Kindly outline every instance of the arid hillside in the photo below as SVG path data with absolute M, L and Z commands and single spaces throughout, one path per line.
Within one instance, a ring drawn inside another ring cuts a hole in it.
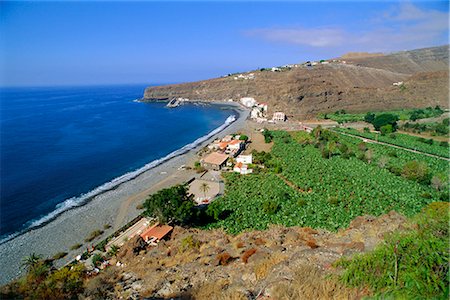
M 85 299 L 141 299 L 145 297 L 153 299 L 247 299 L 360 299 L 369 291 L 349 288 L 326 276 L 339 271 L 331 265 L 340 258 L 370 251 L 382 242 L 384 236 L 396 230 L 404 229 L 406 218 L 394 212 L 376 218 L 368 216 L 357 217 L 347 229 L 334 233 L 309 228 L 273 226 L 264 231 L 247 232 L 234 236 L 225 233 L 221 230 L 208 231 L 176 227 L 168 241 L 164 241 L 153 248 L 146 248 L 144 242 L 136 238 L 128 242 L 111 262 L 120 261 L 122 267 L 113 267 L 88 281 L 84 295 Z
M 439 105 L 448 108 L 448 66 L 448 46 L 400 52 L 387 55 L 363 56 L 358 55 L 353 58 L 338 59 L 327 64 L 319 64 L 312 66 L 296 65 L 297 67 L 276 72 L 266 70 L 243 73 L 243 75 L 254 74 L 253 78 L 247 79 L 239 78 L 235 79 L 236 75 L 189 83 L 152 87 L 146 89 L 144 98 L 150 101 L 170 99 L 176 97 L 187 98 L 191 100 L 220 101 L 232 99 L 237 102 L 242 97 L 254 97 L 258 102 L 269 104 L 269 113 L 276 111 L 284 111 L 292 118 L 298 119 L 315 116 L 320 112 L 332 112 L 342 109 L 352 112 L 362 112 L 372 110 L 385 110 L 403 108 L 415 108 Z M 393 83 L 404 81 L 403 86 L 394 86 Z

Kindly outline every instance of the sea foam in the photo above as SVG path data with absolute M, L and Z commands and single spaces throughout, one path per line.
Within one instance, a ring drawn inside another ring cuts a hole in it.
M 67 199 L 63 202 L 58 204 L 52 212 L 36 220 L 30 221 L 24 230 L 14 233 L 0 240 L 0 244 L 4 243 L 12 239 L 21 234 L 34 228 L 42 226 L 53 220 L 66 211 L 83 205 L 93 198 L 105 192 L 115 189 L 121 184 L 131 180 L 145 172 L 173 158 L 183 154 L 195 148 L 223 130 L 236 120 L 236 115 L 230 115 L 223 124 L 207 134 L 201 137 L 177 150 L 170 153 L 164 157 L 153 161 L 134 171 L 129 172 L 106 183 L 88 192 L 77 197 L 74 197 Z

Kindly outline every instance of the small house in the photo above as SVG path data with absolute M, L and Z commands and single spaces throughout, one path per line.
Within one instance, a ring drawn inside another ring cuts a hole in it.
M 214 152 L 206 156 L 202 161 L 202 166 L 208 169 L 219 170 L 224 166 L 228 158 L 228 155 L 219 153 L 218 152 Z
M 237 156 L 236 161 L 236 162 L 246 164 L 252 164 L 252 154 L 248 154 L 250 155 L 241 155 Z
M 169 234 L 173 229 L 173 227 L 168 225 L 159 225 L 159 223 L 156 223 L 156 224 L 150 227 L 140 235 L 144 240 L 145 242 L 150 243 L 157 243 Z
M 245 106 L 250 108 L 256 105 L 257 105 L 257 101 L 254 98 L 250 97 L 244 97 L 240 99 L 240 102 Z
M 252 169 L 248 169 L 248 165 L 244 164 L 240 162 L 239 162 L 234 166 L 233 171 L 241 174 L 244 175 L 252 173 L 253 170 Z
M 272 120 L 275 121 L 283 121 L 283 123 L 286 119 L 286 117 L 285 113 L 281 112 L 275 112 L 273 115 L 273 116 Z

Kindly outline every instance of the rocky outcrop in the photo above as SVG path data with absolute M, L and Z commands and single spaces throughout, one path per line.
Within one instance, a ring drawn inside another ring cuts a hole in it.
M 214 101 L 221 101 L 231 99 L 238 102 L 241 97 L 252 97 L 261 103 L 267 103 L 269 107 L 269 113 L 276 111 L 285 111 L 290 118 L 299 119 L 316 116 L 320 112 L 324 113 L 344 109 L 350 112 L 358 112 L 404 108 L 415 108 L 439 105 L 443 107 L 448 107 L 448 46 L 395 53 L 388 55 L 351 58 L 345 63 L 333 63 L 311 67 L 300 67 L 280 72 L 262 71 L 254 71 L 254 79 L 236 79 L 232 76 L 189 83 L 150 87 L 145 90 L 144 99 L 149 101 L 156 100 L 164 100 L 180 97 L 193 100 Z M 405 84 L 400 88 L 391 84 L 401 81 Z
M 108 282 L 109 294 L 104 299 L 114 299 L 123 298 L 140 299 L 144 297 L 155 298 L 186 297 L 182 299 L 242 299 L 255 298 L 258 294 L 263 299 L 357 299 L 364 295 L 365 291 L 346 288 L 332 280 L 325 280 L 325 276 L 338 272 L 332 265 L 339 258 L 372 250 L 382 241 L 386 234 L 403 228 L 406 219 L 395 211 L 377 218 L 369 216 L 357 217 L 347 229 L 334 233 L 309 228 L 273 226 L 263 231 L 244 232 L 236 236 L 229 235 L 221 230 L 208 231 L 196 229 L 175 228 L 170 240 L 161 242 L 157 247 L 150 247 L 138 255 L 129 255 L 121 258 L 124 267 L 116 267 L 95 279 L 97 284 L 87 284 L 94 287 L 101 282 Z M 91 291 L 87 290 L 85 295 L 93 295 Z M 125 245 L 126 249 L 135 247 Z M 115 279 L 107 279 L 111 276 Z

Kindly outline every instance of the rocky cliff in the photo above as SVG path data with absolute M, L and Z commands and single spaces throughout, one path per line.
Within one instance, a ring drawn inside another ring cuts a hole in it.
M 439 105 L 443 107 L 448 107 L 449 71 L 448 54 L 449 46 L 436 47 L 395 53 L 386 55 L 364 56 L 355 56 L 309 67 L 303 65 L 279 72 L 263 71 L 255 71 L 242 74 L 255 74 L 253 79 L 237 78 L 230 76 L 195 82 L 154 87 L 150 87 L 145 90 L 144 99 L 149 101 L 169 99 L 175 97 L 181 97 L 193 100 L 214 101 L 219 101 L 231 99 L 238 102 L 241 97 L 254 97 L 259 103 L 267 103 L 269 107 L 269 113 L 280 110 L 285 112 L 292 118 L 299 119 L 316 116 L 320 112 L 333 112 L 337 110 L 344 109 L 350 112 L 362 112 L 372 110 L 383 110 L 403 108 L 415 108 Z M 393 86 L 393 82 L 404 81 L 403 87 Z

